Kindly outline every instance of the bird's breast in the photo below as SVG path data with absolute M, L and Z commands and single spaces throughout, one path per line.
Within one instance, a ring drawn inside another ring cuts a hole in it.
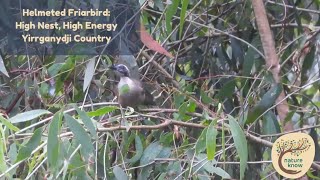
M 122 77 L 121 76 L 120 81 L 118 85 L 118 87 L 124 85 L 124 84 L 128 84 L 129 86 L 133 86 L 134 85 L 134 81 L 131 79 L 127 77 Z
M 141 92 L 143 90 L 140 86 L 139 84 L 138 84 L 134 81 L 127 77 L 122 77 L 120 80 L 119 84 L 118 85 L 119 94 L 136 93 Z
M 119 97 L 119 103 L 123 106 L 130 106 L 132 107 L 136 105 L 141 103 L 143 100 L 144 99 L 143 88 L 141 87 L 139 82 L 136 82 L 126 77 L 122 77 L 118 85 Z

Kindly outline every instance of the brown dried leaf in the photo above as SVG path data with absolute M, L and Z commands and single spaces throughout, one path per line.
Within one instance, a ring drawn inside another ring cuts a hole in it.
M 150 49 L 162 54 L 163 54 L 171 58 L 173 58 L 173 55 L 166 50 L 156 41 L 147 33 L 144 26 L 142 24 L 140 27 L 140 32 L 141 40 L 144 44 L 146 46 Z

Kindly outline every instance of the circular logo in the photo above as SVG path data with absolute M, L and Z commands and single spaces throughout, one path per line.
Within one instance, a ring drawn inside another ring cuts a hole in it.
M 272 149 L 271 158 L 272 156 L 272 162 L 275 169 L 279 174 L 287 178 L 298 178 L 304 175 L 308 171 L 311 166 L 314 159 L 315 153 L 315 145 L 313 139 L 308 134 L 302 133 L 292 133 L 281 136 L 274 143 Z

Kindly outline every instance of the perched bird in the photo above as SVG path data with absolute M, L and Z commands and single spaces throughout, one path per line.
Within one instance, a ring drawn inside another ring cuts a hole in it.
M 128 106 L 132 107 L 136 107 L 139 105 L 154 105 L 155 103 L 152 95 L 147 91 L 139 80 L 130 77 L 130 71 L 127 66 L 126 66 L 122 64 L 117 64 L 119 65 L 113 65 L 109 68 L 113 70 L 120 76 L 120 80 L 117 87 L 118 93 L 118 100 L 119 104 L 123 107 L 128 107 Z

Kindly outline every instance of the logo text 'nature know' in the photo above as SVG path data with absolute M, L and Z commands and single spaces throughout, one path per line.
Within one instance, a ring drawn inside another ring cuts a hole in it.
M 279 137 L 275 142 L 272 148 L 272 162 L 275 169 L 278 173 L 285 177 L 290 178 L 298 178 L 304 175 L 308 170 L 310 168 L 314 158 L 315 152 L 315 147 L 313 139 L 307 134 L 303 133 L 291 133 L 286 135 Z

